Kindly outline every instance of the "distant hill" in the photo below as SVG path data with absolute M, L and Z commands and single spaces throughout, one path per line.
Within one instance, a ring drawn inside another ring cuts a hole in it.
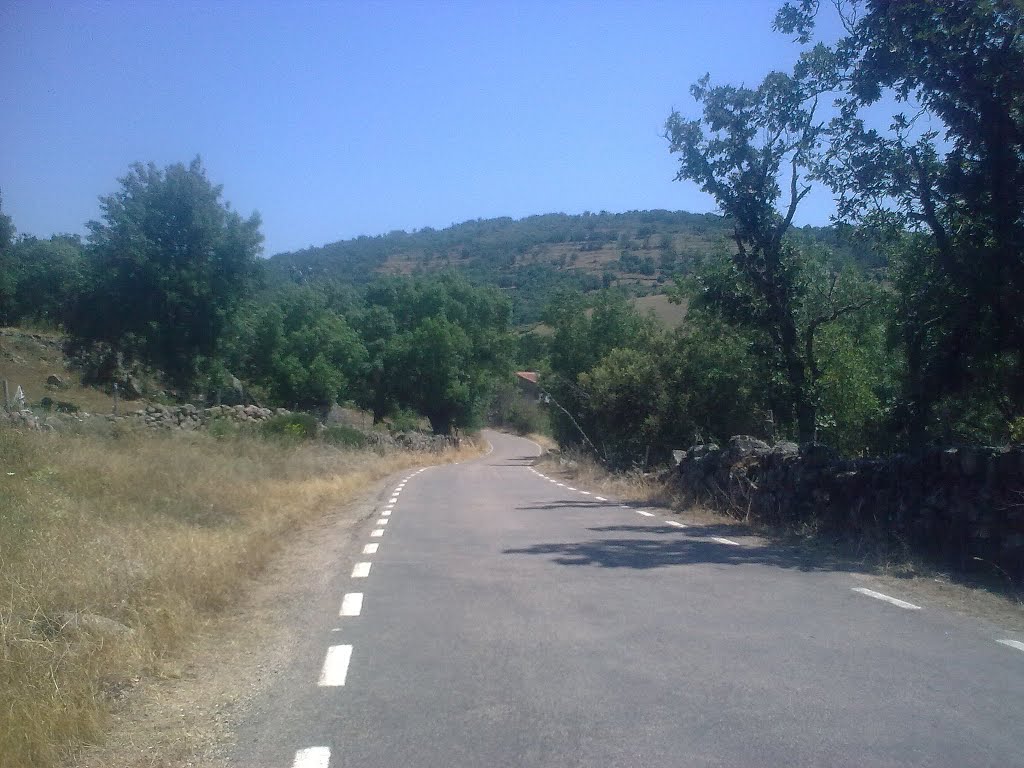
M 271 283 L 332 281 L 358 286 L 385 274 L 416 275 L 455 268 L 475 282 L 494 285 L 510 292 L 517 324 L 535 323 L 548 299 L 561 287 L 589 291 L 612 285 L 624 287 L 638 297 L 653 294 L 675 275 L 687 273 L 701 256 L 722 245 L 731 233 L 729 221 L 719 215 L 653 210 L 621 213 L 547 214 L 522 218 L 476 219 L 439 230 L 427 228 L 411 232 L 398 231 L 374 237 L 366 236 L 272 256 L 267 263 Z M 879 266 L 876 256 L 859 254 L 847 235 L 833 228 L 806 228 L 796 231 L 797 237 L 830 245 L 840 259 L 849 259 L 867 266 Z

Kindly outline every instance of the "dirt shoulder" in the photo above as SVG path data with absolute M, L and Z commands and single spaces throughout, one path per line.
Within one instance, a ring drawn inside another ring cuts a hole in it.
M 235 742 L 235 730 L 251 710 L 261 693 L 286 671 L 296 644 L 303 631 L 300 607 L 312 597 L 324 591 L 340 563 L 354 556 L 357 528 L 372 514 L 378 495 L 390 480 L 381 480 L 351 500 L 296 533 L 253 582 L 234 606 L 204 625 L 185 655 L 166 665 L 162 679 L 146 680 L 124 695 L 117 707 L 105 744 L 86 748 L 67 768 L 222 768 Z

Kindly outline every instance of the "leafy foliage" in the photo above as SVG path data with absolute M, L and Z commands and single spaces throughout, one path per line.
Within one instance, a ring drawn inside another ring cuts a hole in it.
M 256 258 L 262 239 L 258 214 L 246 220 L 220 201 L 222 189 L 210 183 L 198 157 L 188 167 L 178 163 L 164 169 L 136 164 L 120 182 L 121 190 L 99 199 L 104 220 L 89 222 L 88 283 L 67 319 L 68 330 L 82 342 L 108 342 L 123 352 L 161 369 L 175 384 L 186 385 L 194 381 L 203 360 L 217 356 L 223 334 L 256 272 Z
M 975 411 L 981 400 L 989 403 L 989 417 L 976 412 L 970 418 L 1002 420 L 1001 432 L 1024 412 L 1024 262 L 1024 18 L 1024 7 L 1011 0 L 967 0 L 955 3 L 834 0 L 847 34 L 830 47 L 819 44 L 801 56 L 797 75 L 813 87 L 837 91 L 838 114 L 828 124 L 829 147 L 815 173 L 836 191 L 841 217 L 878 230 L 893 243 L 901 262 L 896 284 L 902 298 L 893 322 L 909 362 L 904 390 L 905 419 L 914 444 L 936 435 L 936 410 Z M 777 28 L 810 42 L 820 4 L 814 0 L 786 3 L 776 21 Z M 887 129 L 878 128 L 870 118 L 888 96 L 906 109 L 893 115 Z
M 365 403 L 379 420 L 401 408 L 411 408 L 428 418 L 434 431 L 440 433 L 477 425 L 482 418 L 492 378 L 507 375 L 511 365 L 512 338 L 509 332 L 509 305 L 494 288 L 478 288 L 451 272 L 430 280 L 384 280 L 367 287 L 364 309 L 352 318 L 365 339 L 369 355 L 369 376 Z
M 367 362 L 367 352 L 359 336 L 343 317 L 327 308 L 324 298 L 312 291 L 294 288 L 282 291 L 272 300 L 248 307 L 233 339 L 230 359 L 234 368 L 246 378 L 260 395 L 274 402 L 294 408 L 327 410 L 332 403 L 350 399 L 362 393 Z
M 785 382 L 782 419 L 795 421 L 802 442 L 816 438 L 816 389 L 821 373 L 814 350 L 816 333 L 846 313 L 859 310 L 871 300 L 848 272 L 828 275 L 823 260 L 813 261 L 787 237 L 798 206 L 811 189 L 804 179 L 819 141 L 819 127 L 815 121 L 816 95 L 791 76 L 778 72 L 770 74 L 757 89 L 731 86 L 712 87 L 707 76 L 692 87 L 694 98 L 704 106 L 701 120 L 686 120 L 677 112 L 670 115 L 665 128 L 671 151 L 680 156 L 679 180 L 693 180 L 710 194 L 733 223 L 733 249 L 726 258 L 713 259 L 691 285 L 699 304 L 717 310 L 728 321 L 763 334 L 762 353 Z M 779 177 L 788 169 L 788 191 L 784 197 Z

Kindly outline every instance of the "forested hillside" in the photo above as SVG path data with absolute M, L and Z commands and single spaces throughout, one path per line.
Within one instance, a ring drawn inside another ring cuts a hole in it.
M 642 296 L 659 291 L 675 277 L 688 274 L 708 255 L 724 247 L 734 230 L 730 221 L 719 215 L 653 210 L 620 213 L 546 214 L 522 218 L 476 219 L 438 230 L 430 228 L 363 237 L 275 255 L 268 262 L 268 278 L 275 283 L 311 284 L 325 281 L 359 286 L 383 275 L 419 276 L 454 269 L 476 284 L 494 285 L 506 292 L 512 302 L 515 324 L 536 323 L 549 299 L 559 290 L 574 289 L 586 292 L 612 287 L 622 288 L 631 295 Z M 849 228 L 807 226 L 793 233 L 802 242 L 827 246 L 833 259 L 873 270 L 884 265 L 886 259 L 867 242 L 857 241 Z

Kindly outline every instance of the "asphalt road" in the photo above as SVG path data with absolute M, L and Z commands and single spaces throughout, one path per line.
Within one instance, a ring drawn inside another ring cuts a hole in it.
M 997 642 L 1024 638 L 924 605 L 915 611 L 853 590 L 873 585 L 847 572 L 799 561 L 787 552 L 728 530 L 686 524 L 686 518 L 651 514 L 558 485 L 531 468 L 538 447 L 523 439 L 488 432 L 494 451 L 476 462 L 427 469 L 391 485 L 372 518 L 350 560 L 340 564 L 327 592 L 309 599 L 307 640 L 296 647 L 294 663 L 242 730 L 235 765 L 313 768 L 441 768 L 515 766 L 1000 766 L 1024 766 L 1024 648 Z M 366 577 L 352 575 L 359 562 L 371 564 Z

